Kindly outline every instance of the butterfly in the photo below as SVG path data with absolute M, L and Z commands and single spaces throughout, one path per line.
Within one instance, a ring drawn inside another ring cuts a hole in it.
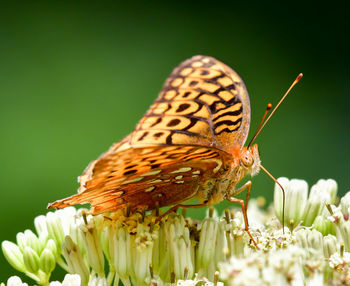
M 247 232 L 254 242 L 248 228 L 247 207 L 251 186 L 250 180 L 238 189 L 237 184 L 247 175 L 255 175 L 259 172 L 261 164 L 257 145 L 244 147 L 250 124 L 250 103 L 248 93 L 240 76 L 231 68 L 212 57 L 199 55 L 186 60 L 176 67 L 167 79 L 158 97 L 131 134 L 112 146 L 96 160 L 91 162 L 79 179 L 80 187 L 76 195 L 51 203 L 48 207 L 58 209 L 73 205 L 89 203 L 91 207 L 90 214 L 98 214 L 128 208 L 133 211 L 141 210 L 146 211 L 165 206 L 172 206 L 171 211 L 180 207 L 201 207 L 214 204 L 224 200 L 241 204 Z M 246 201 L 233 197 L 247 188 Z M 182 204 L 192 198 L 197 198 L 199 204 L 189 205 Z

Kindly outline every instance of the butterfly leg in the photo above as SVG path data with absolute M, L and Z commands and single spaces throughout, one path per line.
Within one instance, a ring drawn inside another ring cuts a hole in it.
M 235 195 L 240 193 L 246 189 L 247 189 L 246 202 L 243 200 L 232 197 L 228 197 L 225 199 L 233 203 L 239 203 L 241 206 L 242 211 L 245 225 L 245 231 L 246 231 L 256 247 L 259 249 L 259 248 L 255 240 L 252 236 L 249 230 L 249 226 L 247 214 L 247 208 L 250 195 L 251 185 L 252 184 L 251 181 L 248 181 L 248 182 L 234 192 Z
M 201 208 L 209 205 L 207 201 L 206 203 L 190 205 L 180 204 L 174 206 L 170 208 L 163 214 L 157 217 L 156 222 L 160 222 L 164 217 L 172 212 L 176 212 L 178 208 Z
M 246 189 L 247 189 L 245 204 L 245 212 L 247 212 L 248 202 L 249 202 L 250 194 L 252 183 L 253 182 L 249 181 L 247 182 L 242 186 L 236 190 L 234 191 L 234 195 L 240 194 L 242 192 Z

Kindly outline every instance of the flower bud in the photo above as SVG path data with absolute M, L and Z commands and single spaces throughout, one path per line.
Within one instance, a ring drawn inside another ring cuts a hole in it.
M 311 226 L 314 222 L 320 211 L 321 207 L 321 203 L 323 203 L 320 196 L 315 196 L 311 197 L 311 195 L 308 200 L 302 216 L 303 224 L 303 225 L 307 226 Z
M 51 251 L 52 254 L 57 258 L 59 256 L 56 244 L 55 244 L 54 240 L 50 239 L 49 239 L 46 244 L 46 247 L 45 248 Z
M 62 229 L 63 233 L 63 240 L 61 241 L 65 241 L 64 240 L 65 235 L 69 235 L 69 231 L 71 223 L 73 223 L 76 219 L 76 215 L 84 211 L 84 209 L 80 209 L 77 211 L 74 207 L 70 206 L 71 207 L 68 207 L 61 209 L 58 210 L 54 213 L 61 222 Z
M 343 221 L 339 224 L 338 228 L 339 226 L 340 233 L 342 237 L 344 243 L 344 247 L 346 252 L 350 252 L 350 221 Z
M 54 213 L 50 212 L 46 215 L 47 232 L 48 230 L 49 237 L 53 239 L 55 242 L 58 250 L 60 253 L 62 242 L 63 244 L 65 234 L 64 233 L 63 227 L 60 219 L 58 215 Z
M 62 245 L 62 253 L 67 262 L 69 269 L 71 273 L 76 273 L 80 275 L 82 285 L 86 285 L 88 283 L 89 279 L 89 275 L 90 273 L 84 261 L 80 251 L 78 247 L 73 241 L 70 236 L 66 236 L 64 243 Z
M 103 252 L 104 253 L 106 257 L 109 262 L 112 260 L 111 257 L 109 247 L 109 232 L 110 228 L 108 227 L 104 227 L 99 233 L 99 238 L 100 242 Z
M 334 226 L 329 220 L 325 218 L 321 215 L 317 216 L 313 224 L 316 230 L 317 230 L 323 234 L 323 235 L 334 234 L 335 234 L 335 231 Z
M 225 255 L 224 251 L 225 245 L 225 232 L 224 225 L 221 220 L 220 222 L 219 220 L 218 224 L 216 240 L 214 254 L 215 252 L 215 264 L 218 265 L 218 263 L 225 260 Z
M 173 264 L 172 265 L 176 279 L 180 279 L 184 278 L 185 269 L 188 277 L 192 277 L 194 273 L 194 268 L 191 257 L 192 249 L 191 250 L 192 245 L 190 239 L 190 235 L 189 230 L 182 215 L 177 215 L 169 218 L 165 225 L 166 231 L 167 244 L 170 245 L 170 257 L 174 260 L 169 262 Z
M 42 215 L 39 215 L 41 216 L 37 216 L 34 220 L 34 223 L 37 234 L 38 232 L 39 237 L 42 236 L 48 236 L 48 234 L 46 222 L 46 216 Z
M 159 273 L 159 275 L 165 275 L 161 277 L 159 277 L 165 280 L 166 276 L 165 272 L 167 271 L 161 270 L 165 267 L 163 266 L 169 265 L 169 248 L 167 243 L 166 234 L 165 223 L 161 222 L 159 228 L 158 233 L 158 237 L 155 239 L 153 248 L 152 259 L 152 268 L 154 272 L 155 273 Z
M 45 245 L 41 245 L 41 243 L 36 235 L 30 230 L 26 230 L 25 229 L 24 234 L 26 238 L 26 246 L 28 246 L 32 248 L 38 254 L 41 252 L 44 246 Z
M 23 255 L 23 260 L 27 270 L 28 271 L 32 273 L 36 273 L 39 269 L 40 265 L 40 260 L 38 255 L 31 247 L 27 246 L 24 248 Z
M 350 213 L 350 192 L 347 192 L 341 199 L 340 204 L 341 210 L 344 215 L 346 214 L 349 215 Z
M 310 231 L 309 232 L 307 238 L 308 239 L 308 243 L 309 247 L 311 247 L 316 250 L 320 250 L 319 251 L 323 249 L 323 238 L 322 234 L 318 231 L 314 229 Z
M 218 224 L 216 220 L 212 218 L 207 218 L 203 221 L 201 229 L 197 255 L 197 264 L 199 268 L 206 269 L 208 266 L 213 260 L 215 256 L 215 247 L 217 234 Z
M 44 249 L 40 256 L 40 269 L 44 271 L 45 273 L 50 274 L 54 269 L 56 265 L 56 262 L 55 257 L 52 252 L 48 249 Z
M 133 250 L 133 256 L 132 260 L 133 260 L 134 271 L 137 283 L 135 284 L 140 284 L 144 283 L 146 277 L 149 276 L 149 267 L 144 267 L 152 264 L 152 257 L 153 243 L 157 236 L 157 230 L 150 231 L 150 229 L 148 225 L 144 223 L 138 223 L 137 230 L 135 238 L 133 242 L 135 246 Z
M 131 257 L 130 248 L 130 235 L 126 229 L 122 227 L 116 229 L 115 234 L 113 238 L 113 246 L 114 252 L 112 256 L 114 257 L 114 264 L 116 271 L 119 275 L 124 284 L 131 282 L 124 283 L 124 281 L 129 281 L 129 274 L 131 271 L 131 260 L 130 255 Z
M 337 252 L 337 238 L 333 235 L 328 235 L 324 237 L 324 241 L 323 245 L 324 255 L 326 258 L 330 258 L 331 255 Z
M 320 194 L 324 194 L 328 196 L 327 202 L 331 204 L 334 204 L 336 199 L 338 187 L 336 181 L 332 180 L 334 179 L 330 179 L 324 180 L 326 179 L 319 179 L 316 184 L 311 187 L 310 193 L 310 197 L 313 196 L 320 196 Z
M 72 222 L 71 223 L 69 227 L 69 235 L 72 239 L 79 247 L 83 255 L 86 253 L 85 247 L 83 239 L 82 234 L 80 227 L 84 223 L 81 217 Z
M 303 229 L 298 230 L 295 234 L 297 243 L 298 243 L 301 248 L 308 248 L 308 234 L 309 230 L 307 230 L 303 228 Z
M 101 246 L 99 242 L 97 231 L 97 230 L 94 224 L 93 219 L 91 219 L 88 224 L 89 225 L 81 225 L 80 227 L 86 251 L 87 258 L 89 263 L 92 268 L 98 275 L 103 276 L 104 274 L 104 263 L 105 263 L 103 254 Z
M 278 181 L 283 187 L 285 192 L 285 202 L 289 202 L 285 204 L 285 221 L 288 226 L 291 220 L 293 220 L 294 224 L 298 224 L 302 217 L 307 199 L 308 187 L 307 183 L 303 180 L 293 179 L 289 181 L 287 178 L 279 178 Z M 283 208 L 283 196 L 282 191 L 278 184 L 275 184 L 274 197 L 274 206 L 276 215 L 280 222 L 282 222 Z
M 27 246 L 27 238 L 24 234 L 23 232 L 19 232 L 18 234 L 17 232 L 16 238 L 17 244 L 21 252 L 23 252 L 25 247 Z
M 19 247 L 15 244 L 9 241 L 3 241 L 2 244 L 2 250 L 4 255 L 6 259 L 12 267 L 21 272 L 25 272 L 26 270 L 23 259 L 23 255 Z

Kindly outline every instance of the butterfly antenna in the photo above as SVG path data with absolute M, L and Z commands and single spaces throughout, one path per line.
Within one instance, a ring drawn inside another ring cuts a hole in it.
M 283 96 L 275 107 L 270 114 L 268 118 L 264 121 L 264 119 L 266 115 L 268 110 L 265 113 L 263 119 L 258 128 L 255 134 L 252 139 L 248 145 L 248 147 L 252 144 L 261 131 L 274 113 L 282 102 L 283 102 L 286 97 L 297 83 L 298 83 L 303 76 L 303 75 L 304 74 L 300 73 L 291 85 Z
M 259 125 L 253 137 L 249 143 L 247 147 L 249 148 L 254 141 L 257 136 L 260 132 L 261 126 L 263 125 L 265 118 L 267 115 L 269 111 L 272 107 L 272 104 L 270 103 L 269 102 L 266 108 L 265 112 Z
M 260 164 L 260 168 L 281 188 L 282 192 L 283 199 L 282 210 L 282 218 L 283 234 L 284 232 L 284 228 L 285 224 L 284 220 L 285 214 L 285 191 L 281 184 L 276 180 L 272 174 L 268 171 Z

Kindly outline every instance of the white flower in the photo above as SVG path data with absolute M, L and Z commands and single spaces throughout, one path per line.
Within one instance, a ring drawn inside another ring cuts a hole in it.
M 46 222 L 46 216 L 42 215 L 39 215 L 41 216 L 37 216 L 34 220 L 35 230 L 36 228 L 36 230 L 39 235 L 39 236 L 43 236 L 47 237 L 48 235 L 47 227 Z
M 28 284 L 27 283 L 23 283 L 21 279 L 19 278 L 21 277 L 15 276 L 11 276 L 7 281 L 7 286 L 28 286 Z
M 217 282 L 215 285 L 214 283 L 209 281 L 206 279 L 199 279 L 197 276 L 199 275 L 196 275 L 195 279 L 191 280 L 192 279 L 186 280 L 178 280 L 176 284 L 178 286 L 195 286 L 199 285 L 204 286 L 211 286 L 218 285 L 216 286 L 221 286 L 225 285 L 221 282 Z
M 345 215 L 345 214 L 349 216 L 350 212 L 350 192 L 347 192 L 341 199 L 340 204 L 342 213 Z
M 310 191 L 310 197 L 317 196 L 321 196 L 325 198 L 326 198 L 326 202 L 330 204 L 334 203 L 336 199 L 338 187 L 336 181 L 332 180 L 334 179 L 330 179 L 324 180 L 326 179 L 319 179 L 315 185 L 313 185 Z
M 342 256 L 337 252 L 337 253 L 332 254 L 329 260 L 329 266 L 334 269 L 336 270 L 344 268 L 345 265 L 350 266 L 350 253 L 348 252 L 344 252 Z
M 89 281 L 88 286 L 107 286 L 107 282 L 105 277 L 100 277 L 93 275 L 95 276 L 90 276 L 90 280 Z
M 170 284 L 189 286 L 205 285 L 210 286 L 224 284 L 218 281 L 218 276 L 227 285 L 293 285 L 322 285 L 331 278 L 336 282 L 350 280 L 350 223 L 349 219 L 350 191 L 337 206 L 335 200 L 337 186 L 334 180 L 320 180 L 313 186 L 307 199 L 308 186 L 305 181 L 279 178 L 286 191 L 286 224 L 290 223 L 292 228 L 285 227 L 283 231 L 273 212 L 273 208 L 260 209 L 257 202 L 253 200 L 249 203 L 248 213 L 250 224 L 249 230 L 257 242 L 259 250 L 253 246 L 245 230 L 244 219 L 240 210 L 226 210 L 222 217 L 217 217 L 212 208 L 208 211 L 208 217 L 200 222 L 172 213 L 164 217 L 159 224 L 156 220 L 156 212 L 148 213 L 140 212 L 130 213 L 120 210 L 114 213 L 95 216 L 84 215 L 83 211 L 72 208 L 49 213 L 35 218 L 35 225 L 38 235 L 29 230 L 17 234 L 17 245 L 8 241 L 2 243 L 3 253 L 12 266 L 34 280 L 36 284 L 55 286 L 103 286 L 118 285 L 120 280 L 124 285 L 155 285 L 162 286 Z M 67 274 L 62 282 L 57 281 L 49 283 L 49 278 L 56 263 L 72 274 Z M 275 211 L 281 221 L 282 212 L 281 195 L 279 187 L 275 185 Z M 10 286 L 26 286 L 18 277 L 13 277 L 7 281 Z
M 11 266 L 17 270 L 21 272 L 25 272 L 26 270 L 23 259 L 23 255 L 19 247 L 15 244 L 9 241 L 3 241 L 2 244 L 2 250 L 5 257 Z
M 61 283 L 57 281 L 50 282 L 49 286 L 81 286 L 81 280 L 79 275 L 77 274 L 66 274 L 62 283 Z
M 74 243 L 70 237 L 71 236 L 66 236 L 65 241 L 62 245 L 62 252 L 67 262 L 69 269 L 70 272 L 79 274 L 83 284 L 85 285 L 86 283 L 89 279 L 89 270 L 84 261 L 82 255 L 78 246 Z
M 338 246 L 337 239 L 335 236 L 331 235 L 328 235 L 323 238 L 324 244 L 323 242 L 324 250 L 324 255 L 327 259 L 328 258 L 332 255 L 337 252 L 339 248 Z
M 288 226 L 291 220 L 293 220 L 296 226 L 301 220 L 307 200 L 308 190 L 308 185 L 306 181 L 302 180 L 295 179 L 289 180 L 286 178 L 278 178 L 278 182 L 281 184 L 284 189 L 285 193 L 285 222 Z M 282 191 L 279 185 L 275 183 L 274 198 L 274 205 L 276 214 L 280 222 L 282 222 L 283 198 Z
M 192 253 L 190 236 L 189 229 L 186 225 L 183 216 L 179 215 L 171 215 L 165 223 L 164 227 L 166 235 L 167 244 L 169 248 L 170 254 L 170 262 L 175 274 L 176 278 L 184 278 L 185 269 L 188 269 L 189 277 L 192 277 L 194 272 L 194 268 L 191 255 Z
M 95 217 L 90 217 L 87 224 L 82 224 L 80 227 L 86 251 L 88 261 L 90 265 L 95 272 L 101 276 L 105 275 L 104 274 L 104 266 L 105 262 L 102 249 L 99 240 L 95 223 Z
M 70 226 L 70 224 L 74 222 L 76 218 L 76 214 L 79 212 L 74 207 L 66 207 L 66 208 L 58 210 L 55 213 L 56 217 L 57 215 L 61 221 L 63 228 L 64 234 L 67 235 L 69 234 Z M 80 212 L 84 209 L 80 209 L 79 211 Z

